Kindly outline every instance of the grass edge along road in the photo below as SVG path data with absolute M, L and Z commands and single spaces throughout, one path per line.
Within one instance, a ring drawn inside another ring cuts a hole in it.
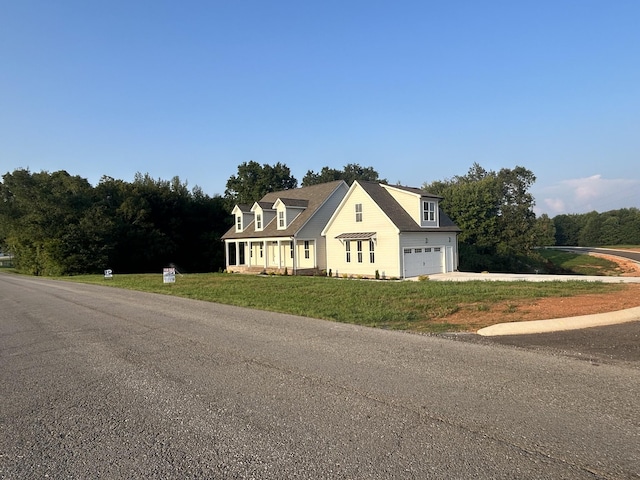
M 510 316 L 537 299 L 620 292 L 630 285 L 580 281 L 534 282 L 487 282 L 379 281 L 297 276 L 259 276 L 217 273 L 179 275 L 174 283 L 164 284 L 162 274 L 134 274 L 116 275 L 109 279 L 99 275 L 64 276 L 64 280 L 102 285 L 182 297 L 237 306 L 374 327 L 424 333 L 438 333 L 456 331 L 474 331 L 485 326 L 504 321 L 498 310 L 492 323 L 475 319 L 473 313 L 491 311 L 495 305 L 507 303 Z M 467 322 L 447 323 L 447 316 L 464 311 Z

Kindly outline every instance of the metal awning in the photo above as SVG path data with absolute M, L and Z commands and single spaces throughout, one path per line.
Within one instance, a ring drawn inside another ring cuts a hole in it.
M 375 237 L 377 232 L 357 232 L 355 233 L 344 233 L 337 236 L 334 238 L 341 240 L 367 240 Z

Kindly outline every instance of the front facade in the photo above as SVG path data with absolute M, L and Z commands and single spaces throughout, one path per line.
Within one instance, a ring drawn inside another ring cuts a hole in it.
M 286 271 L 290 274 L 314 274 L 326 270 L 326 250 L 325 239 L 320 233 L 348 191 L 348 185 L 343 181 L 336 181 L 312 186 L 270 193 L 252 205 L 236 205 L 232 212 L 236 223 L 222 238 L 225 243 L 226 267 L 227 271 L 246 273 L 277 272 L 282 273 Z
M 458 235 L 460 230 L 439 207 L 440 197 L 429 194 L 419 189 L 387 185 L 370 182 L 355 181 L 322 232 L 326 240 L 327 266 L 335 276 L 353 276 L 391 278 L 406 278 L 455 271 L 458 267 Z

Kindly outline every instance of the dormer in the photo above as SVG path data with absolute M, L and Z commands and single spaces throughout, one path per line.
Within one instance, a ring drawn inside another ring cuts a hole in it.
M 253 218 L 250 207 L 247 205 L 239 204 L 241 205 L 236 205 L 232 211 L 232 215 L 234 216 L 235 220 L 235 231 L 238 233 L 242 232 L 251 222 Z
M 438 216 L 439 208 L 439 198 L 435 197 L 428 197 L 424 196 L 420 198 L 421 212 L 421 220 L 420 225 L 423 227 L 439 227 L 439 214 Z
M 263 231 L 266 225 L 268 225 L 272 221 L 275 216 L 275 210 L 273 209 L 273 205 L 269 202 L 257 202 L 252 206 L 251 211 L 254 216 L 255 231 Z
M 439 227 L 439 203 L 441 197 L 429 194 L 422 190 L 416 188 L 385 185 L 380 185 L 387 190 L 392 196 L 411 216 L 417 224 L 424 228 L 435 228 Z
M 308 207 L 308 200 L 296 199 L 279 198 L 274 204 L 273 207 L 275 210 L 277 218 L 277 230 L 285 230 L 298 215 Z

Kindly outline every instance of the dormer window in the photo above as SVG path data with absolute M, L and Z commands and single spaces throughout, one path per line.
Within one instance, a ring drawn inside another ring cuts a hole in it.
M 278 227 L 279 229 L 283 229 L 286 227 L 286 223 L 285 212 L 284 210 L 280 210 L 278 213 Z
M 237 215 L 236 218 L 236 232 L 241 232 L 243 229 L 242 215 Z
M 262 216 L 260 213 L 256 213 L 256 230 L 262 230 Z
M 423 206 L 422 219 L 424 223 L 432 223 L 436 222 L 436 213 L 437 209 L 436 206 L 436 202 L 430 201 L 423 201 Z

